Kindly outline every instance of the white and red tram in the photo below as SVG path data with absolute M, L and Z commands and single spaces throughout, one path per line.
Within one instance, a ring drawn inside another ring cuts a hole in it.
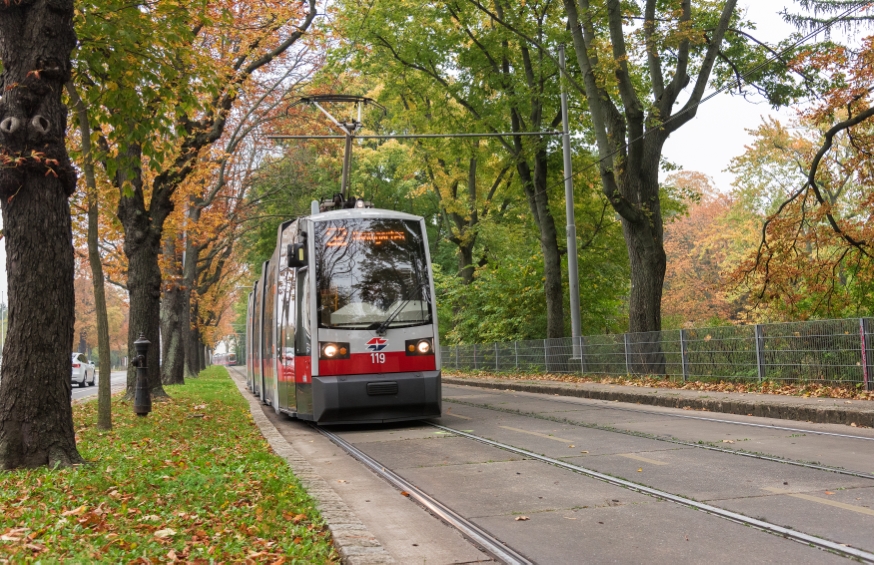
M 248 381 L 250 390 L 278 412 L 319 423 L 369 423 L 409 420 L 441 415 L 441 378 L 434 287 L 424 219 L 405 213 L 361 207 L 321 212 L 279 225 L 276 248 L 249 296 L 247 323 L 248 336 Z

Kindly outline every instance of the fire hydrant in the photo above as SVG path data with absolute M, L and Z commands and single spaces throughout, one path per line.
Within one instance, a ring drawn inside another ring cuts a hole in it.
M 150 341 L 146 339 L 145 335 L 141 333 L 139 339 L 134 342 L 135 349 L 138 355 L 135 360 L 137 364 L 137 373 L 134 403 L 134 412 L 139 416 L 147 416 L 151 411 L 151 398 L 148 377 L 148 370 L 146 362 Z

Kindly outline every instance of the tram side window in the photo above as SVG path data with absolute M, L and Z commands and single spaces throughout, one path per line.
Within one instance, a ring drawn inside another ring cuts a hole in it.
M 297 327 L 295 345 L 297 355 L 302 355 L 306 356 L 310 355 L 310 335 L 309 331 L 310 313 L 310 294 L 308 280 L 308 269 L 300 269 L 298 273 L 297 281 L 298 285 L 297 290 L 297 294 L 299 301 L 297 311 Z
M 296 309 L 296 282 L 294 269 L 286 268 L 283 272 L 281 287 L 283 295 L 283 309 L 281 321 L 281 326 L 280 347 L 282 347 L 282 355 L 284 359 L 289 360 L 294 353 L 295 343 Z

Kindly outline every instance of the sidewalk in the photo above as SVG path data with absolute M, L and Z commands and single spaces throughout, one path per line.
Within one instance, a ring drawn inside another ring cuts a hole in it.
M 849 400 L 830 398 L 806 398 L 756 393 L 717 392 L 659 388 L 650 388 L 594 383 L 567 383 L 532 379 L 528 380 L 450 376 L 443 375 L 443 383 L 482 387 L 486 388 L 575 397 L 675 408 L 819 423 L 842 424 L 860 427 L 874 427 L 874 402 L 862 400 Z

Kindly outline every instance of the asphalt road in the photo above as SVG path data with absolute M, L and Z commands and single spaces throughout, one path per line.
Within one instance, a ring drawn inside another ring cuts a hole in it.
M 98 371 L 94 386 L 81 388 L 76 384 L 73 385 L 72 394 L 72 400 L 78 400 L 90 397 L 96 397 L 100 380 L 100 375 Z M 112 388 L 120 387 L 125 385 L 127 372 L 125 371 L 113 371 L 110 375 L 110 382 Z
M 874 429 L 715 414 L 593 400 L 481 389 L 443 384 L 444 416 L 434 422 L 506 444 L 873 553 L 874 549 Z M 362 451 L 537 563 L 838 563 L 848 559 L 715 516 L 661 500 L 442 431 L 422 422 L 404 425 L 330 428 Z M 404 562 L 471 562 L 470 551 L 446 536 L 436 539 L 437 526 L 411 528 L 412 517 L 386 511 L 387 505 L 397 503 L 398 493 L 378 494 L 372 472 L 357 469 L 339 449 L 319 442 L 306 424 L 281 418 L 265 409 L 284 435 L 313 465 L 392 554 Z M 433 560 L 437 544 L 449 544 L 442 559 Z M 848 471 L 844 473 L 810 467 L 811 463 Z M 749 457 L 754 454 L 786 461 Z

